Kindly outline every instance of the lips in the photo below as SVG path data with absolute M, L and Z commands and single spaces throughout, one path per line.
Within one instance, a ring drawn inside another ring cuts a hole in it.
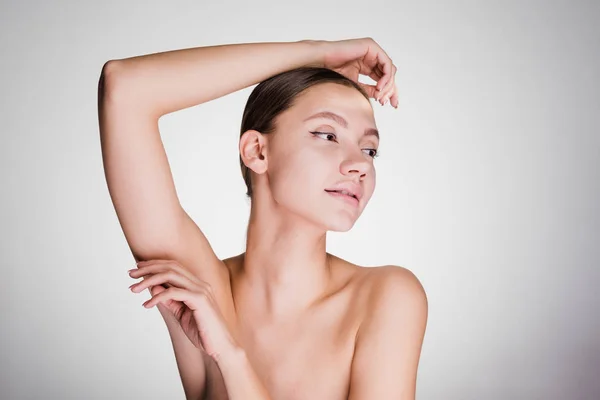
M 326 192 L 333 193 L 339 193 L 353 198 L 357 200 L 358 200 L 357 196 L 351 193 L 350 193 L 346 190 L 341 189 L 339 190 L 325 190 Z
M 363 190 L 360 184 L 353 181 L 345 181 L 337 184 L 331 187 L 324 190 L 331 193 L 336 192 L 340 193 L 344 191 L 356 200 L 360 201 L 363 195 Z
M 355 196 L 341 193 L 343 191 L 339 190 L 340 191 L 332 190 L 324 190 L 333 197 L 335 197 L 339 200 L 345 202 L 354 207 L 358 207 L 359 205 L 359 201 Z

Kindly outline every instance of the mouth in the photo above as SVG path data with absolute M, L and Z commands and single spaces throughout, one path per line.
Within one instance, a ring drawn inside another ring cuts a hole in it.
M 338 193 L 349 196 L 357 200 L 359 199 L 353 194 L 345 190 L 325 190 L 326 192 L 333 193 Z
M 360 203 L 358 199 L 355 195 L 344 190 L 324 190 L 328 193 L 333 196 L 350 203 L 351 204 L 356 206 Z

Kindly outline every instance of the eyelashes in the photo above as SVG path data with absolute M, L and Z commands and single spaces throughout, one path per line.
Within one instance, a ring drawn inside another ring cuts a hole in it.
M 327 139 L 324 140 L 337 142 L 337 136 L 333 133 L 328 132 L 310 131 L 310 133 L 316 136 L 322 135 L 326 135 Z M 380 153 L 378 149 L 371 148 L 367 148 L 362 150 L 367 150 L 371 153 L 367 154 L 374 159 L 375 158 L 379 157 Z M 333 140 L 328 140 L 329 136 L 333 138 Z
M 331 136 L 334 138 L 338 138 L 337 137 L 334 133 L 322 132 L 315 131 L 313 132 L 309 132 L 316 136 L 320 135 L 324 135 Z M 337 143 L 337 140 L 333 140 L 336 141 Z

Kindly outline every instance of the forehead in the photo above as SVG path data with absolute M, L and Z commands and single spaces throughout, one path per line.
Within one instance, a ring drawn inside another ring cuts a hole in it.
M 301 122 L 306 118 L 316 113 L 324 111 L 330 111 L 341 115 L 349 122 L 350 126 L 358 124 L 371 126 L 375 125 L 373 110 L 371 103 L 357 90 L 353 88 L 334 83 L 325 83 L 316 85 L 306 90 L 296 98 L 294 106 L 289 109 L 289 118 L 295 122 Z

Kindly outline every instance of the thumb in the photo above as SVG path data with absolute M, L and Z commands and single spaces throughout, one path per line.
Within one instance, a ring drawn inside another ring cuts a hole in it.
M 154 285 L 156 286 L 151 286 L 149 289 L 152 296 L 154 296 L 166 290 L 167 289 L 160 285 Z
M 359 86 L 366 92 L 369 97 L 375 99 L 377 88 L 375 85 L 371 85 L 360 82 L 358 82 Z
M 164 316 L 167 314 L 169 314 L 179 320 L 181 314 L 182 308 L 182 303 L 177 301 L 168 300 L 164 303 L 158 303 L 156 306 L 161 314 Z M 156 285 L 149 288 L 150 292 L 153 297 L 166 290 L 166 288 L 162 285 Z

